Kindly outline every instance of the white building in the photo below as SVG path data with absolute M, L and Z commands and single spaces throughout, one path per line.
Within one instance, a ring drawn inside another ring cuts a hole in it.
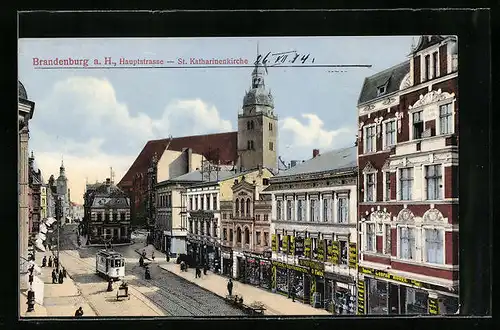
M 271 228 L 272 238 L 273 288 L 279 293 L 287 295 L 293 287 L 298 300 L 339 313 L 355 313 L 357 242 L 357 181 L 356 146 L 332 151 L 320 155 L 316 148 L 313 152 L 313 158 L 305 162 L 296 165 L 270 179 L 270 186 L 264 191 L 272 193 L 272 207 Z

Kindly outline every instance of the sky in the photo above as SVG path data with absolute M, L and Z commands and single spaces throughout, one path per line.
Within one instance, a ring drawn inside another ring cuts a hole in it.
M 296 62 L 285 67 L 273 64 L 277 56 L 268 56 L 268 73 L 265 77 L 265 85 L 273 94 L 276 114 L 279 118 L 279 133 L 278 153 L 285 162 L 310 159 L 314 148 L 321 152 L 354 145 L 357 127 L 357 102 L 364 78 L 406 60 L 415 37 L 408 36 L 393 37 L 361 37 L 191 38 L 19 39 L 19 79 L 25 87 L 29 100 L 35 102 L 35 112 L 30 124 L 29 148 L 34 153 L 36 165 L 40 168 L 46 182 L 52 173 L 57 178 L 61 161 L 65 164 L 72 201 L 82 204 L 85 182 L 105 181 L 113 167 L 116 184 L 122 178 L 148 140 L 237 130 L 237 114 L 241 109 L 245 92 L 250 89 L 252 68 L 235 65 L 229 68 L 213 65 L 209 68 L 193 68 L 190 58 L 242 58 L 252 65 L 257 57 L 257 48 L 262 55 L 293 51 L 287 61 L 300 54 Z M 48 69 L 40 60 L 61 59 L 89 59 L 88 66 L 83 68 L 52 66 Z M 119 64 L 120 57 L 128 60 L 145 59 L 160 61 L 173 68 L 149 68 L 139 65 L 129 69 Z M 323 67 L 318 65 L 345 65 L 364 64 L 372 67 L 345 68 Z M 295 66 L 307 54 L 306 67 Z M 106 64 L 104 59 L 109 57 L 116 66 Z M 185 59 L 186 65 L 180 65 L 178 59 Z

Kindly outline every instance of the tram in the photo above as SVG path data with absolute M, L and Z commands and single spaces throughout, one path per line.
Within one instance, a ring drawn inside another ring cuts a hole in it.
M 96 255 L 96 273 L 103 277 L 107 280 L 111 279 L 116 281 L 125 276 L 125 260 L 123 256 L 119 253 L 115 251 L 101 250 Z

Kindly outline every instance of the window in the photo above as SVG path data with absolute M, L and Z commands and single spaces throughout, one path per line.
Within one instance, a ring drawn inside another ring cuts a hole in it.
M 261 234 L 258 230 L 256 233 L 256 245 L 261 245 Z
M 97 213 L 97 222 L 102 222 L 102 214 L 101 213 Z
M 365 152 L 372 152 L 376 151 L 376 145 L 375 147 L 376 141 L 376 137 L 375 126 L 373 125 L 365 127 L 365 144 L 364 142 L 365 148 Z
M 423 117 L 422 118 L 423 111 L 420 111 L 413 113 L 413 137 L 414 139 L 418 139 L 422 138 L 422 135 L 424 130 L 424 126 Z
M 198 198 L 196 197 L 194 198 L 195 206 L 194 210 L 198 210 Z
M 430 55 L 426 55 L 424 59 L 425 63 L 424 64 L 424 80 L 429 80 L 431 78 L 430 75 Z
M 252 150 L 254 150 L 254 141 L 250 140 L 247 142 L 247 149 Z
M 391 233 L 391 225 L 387 224 L 385 224 L 385 253 L 387 254 L 391 254 Z
M 193 199 L 191 196 L 189 199 L 189 210 L 193 210 Z
M 222 213 L 222 219 L 227 219 L 227 214 L 226 213 Z
M 269 238 L 269 233 L 265 232 L 264 233 L 264 246 L 268 246 Z
M 205 199 L 203 196 L 199 196 L 201 197 L 200 200 L 200 209 L 203 210 L 204 210 L 204 205 L 205 207 L 204 203 Z
M 452 103 L 447 103 L 449 104 L 441 105 L 439 110 L 440 114 L 439 113 L 440 127 L 440 133 L 443 134 L 448 134 L 452 133 L 453 124 L 452 119 Z
M 366 250 L 369 251 L 375 251 L 375 224 L 366 224 L 367 231 L 366 236 Z
M 238 197 L 235 201 L 235 208 L 236 216 L 239 216 L 240 211 L 239 206 L 239 201 Z
M 250 207 L 251 206 L 250 203 L 251 205 L 250 199 L 247 199 L 246 202 L 246 215 L 247 217 L 251 216 Z
M 413 172 L 413 168 L 402 168 L 404 169 L 400 169 L 400 199 L 403 200 L 411 200 L 412 198 L 412 194 Z
M 269 142 L 269 150 L 273 151 L 274 147 L 273 142 Z
M 266 221 L 266 223 L 269 219 L 269 218 L 268 214 L 265 214 L 264 217 L 264 221 Z
M 112 215 L 112 219 L 115 223 L 118 219 L 118 213 L 113 213 Z
M 433 66 L 433 71 L 432 73 L 434 78 L 436 78 L 438 75 L 438 63 L 439 65 L 438 58 L 438 52 L 434 52 L 432 55 L 433 59 L 432 58 Z
M 259 221 L 260 221 L 260 214 L 256 214 L 255 217 L 256 220 Z
M 233 229 L 229 229 L 229 241 L 233 242 Z
M 415 233 L 415 228 L 400 227 L 400 259 L 414 260 L 416 256 Z
M 191 221 L 189 221 L 189 232 L 193 233 L 193 222 Z
M 282 220 L 282 205 L 283 201 L 279 200 L 276 203 L 276 211 L 277 215 L 276 213 L 277 220 Z
M 218 223 L 216 218 L 215 221 L 213 223 L 213 235 L 216 239 L 218 236 Z
M 324 199 L 323 200 L 323 222 L 327 222 L 331 220 L 331 215 L 329 211 L 330 210 L 329 205 L 329 203 L 330 199 L 326 198 Z
M 377 96 L 378 96 L 382 95 L 386 93 L 386 85 L 382 85 L 384 86 L 379 86 L 377 89 Z
M 444 254 L 443 233 L 441 230 L 433 229 L 425 229 L 425 235 L 426 257 L 426 261 L 430 263 L 439 264 L 444 264 Z
M 109 213 L 105 213 L 105 220 L 103 221 L 108 222 L 109 222 L 110 218 L 110 214 Z
M 217 196 L 215 195 L 213 195 L 212 204 L 213 202 L 212 209 L 212 210 L 216 210 L 218 209 L 217 202 Z
M 269 185 L 269 179 L 267 178 L 263 178 L 262 180 L 262 184 L 266 186 Z
M 206 195 L 205 197 L 206 203 L 206 209 L 209 210 L 210 208 L 210 195 Z
M 313 199 L 311 199 L 310 202 L 310 221 L 313 222 L 317 221 L 317 211 L 318 201 Z
M 338 200 L 338 223 L 347 223 L 348 221 L 348 198 L 346 197 L 339 197 Z
M 298 200 L 297 211 L 297 220 L 300 221 L 304 221 L 305 219 L 305 200 Z
M 366 190 L 366 200 L 364 201 L 371 202 L 375 201 L 375 173 L 371 173 L 366 175 L 366 181 L 367 185 Z
M 340 264 L 347 264 L 348 258 L 348 245 L 347 241 L 340 240 L 339 242 L 340 254 Z
M 126 221 L 126 214 L 122 212 L 121 214 L 120 212 L 120 221 Z
M 241 243 L 242 236 L 241 227 L 240 229 L 238 226 L 237 231 L 236 237 L 237 243 Z
M 390 185 L 391 187 L 391 181 L 390 174 L 389 172 L 385 172 L 385 200 L 388 201 L 391 199 L 391 190 Z
M 254 122 L 252 121 L 248 121 L 247 124 L 247 129 L 250 130 L 254 129 Z
M 426 176 L 427 200 L 438 200 L 442 198 L 441 189 L 442 184 L 442 180 L 441 165 L 433 165 L 429 166 L 426 166 Z
M 396 141 L 396 122 L 397 121 L 394 120 L 387 122 L 384 124 L 385 128 L 385 133 L 384 140 L 385 148 L 395 145 Z
M 240 215 L 242 216 L 246 215 L 244 214 L 245 210 L 245 202 L 243 198 L 240 201 Z
M 293 201 L 289 200 L 287 200 L 287 220 L 291 221 L 292 219 L 292 214 L 293 204 L 292 206 Z
M 206 234 L 207 236 L 211 236 L 211 224 L 212 223 L 208 222 L 206 224 Z

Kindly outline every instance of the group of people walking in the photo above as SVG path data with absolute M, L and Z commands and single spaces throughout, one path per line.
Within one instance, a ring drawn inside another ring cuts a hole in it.
M 55 267 L 52 271 L 52 284 L 62 284 L 67 276 L 67 273 L 65 268 L 64 267 L 58 272 L 59 265 L 59 261 L 57 257 L 52 258 L 52 256 L 49 256 L 48 261 L 46 256 L 44 256 L 42 260 L 42 267 Z

